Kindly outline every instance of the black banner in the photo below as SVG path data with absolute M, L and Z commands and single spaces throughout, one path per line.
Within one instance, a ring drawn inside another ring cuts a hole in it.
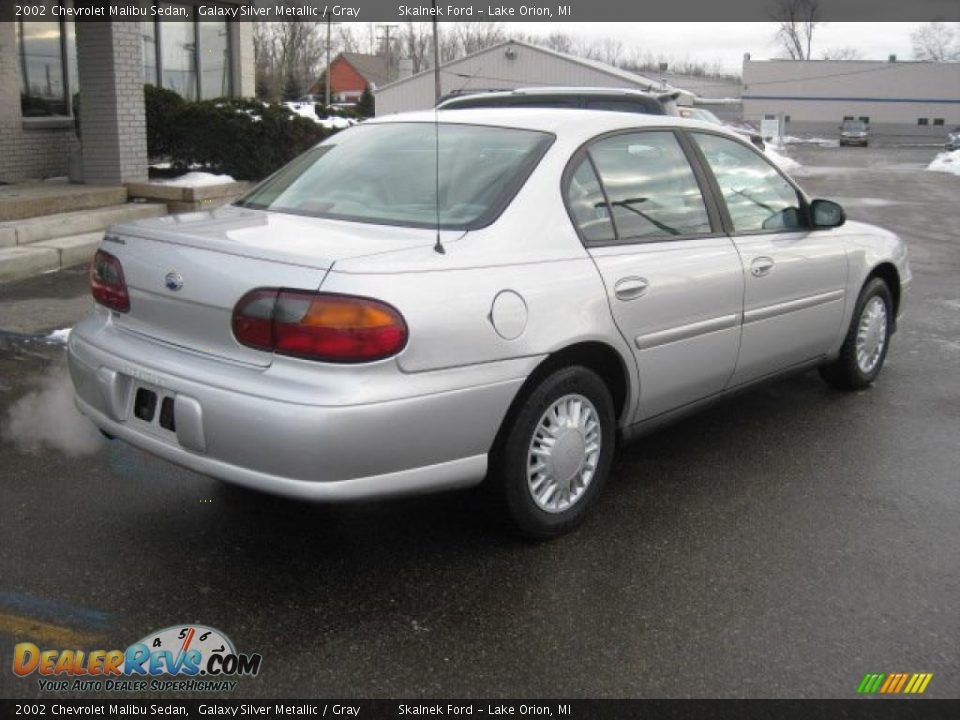
M 0 718 L 65 717 L 95 717 L 116 718 L 199 717 L 330 718 L 334 720 L 353 718 L 457 719 L 492 718 L 498 719 L 543 718 L 586 720 L 753 720 L 815 720 L 821 718 L 853 720 L 901 720 L 954 719 L 960 716 L 960 700 L 638 700 L 261 700 L 96 700 L 44 699 L 22 701 L 0 700 Z
M 439 0 L 435 6 L 428 0 L 345 0 L 339 3 L 332 0 L 191 0 L 160 4 L 152 0 L 76 0 L 72 3 L 52 4 L 45 0 L 0 0 L 0 20 L 50 21 L 60 18 L 81 21 L 128 20 L 159 20 L 217 19 L 244 22 L 269 21 L 312 21 L 357 22 L 430 21 L 435 17 L 442 22 L 485 21 L 508 22 L 691 21 L 770 21 L 776 18 L 778 0 L 674 0 L 670 2 L 625 0 L 528 0 L 524 2 L 477 2 L 469 0 Z M 818 21 L 960 21 L 960 2 L 954 0 L 819 0 Z M 187 11 L 186 6 L 193 6 L 193 14 Z

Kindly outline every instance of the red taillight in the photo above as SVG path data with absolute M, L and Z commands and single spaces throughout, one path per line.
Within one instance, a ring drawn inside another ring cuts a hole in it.
M 242 344 L 259 349 L 308 359 L 344 363 L 374 361 L 394 355 L 404 347 L 408 335 L 405 321 L 398 311 L 383 302 L 367 298 L 288 289 L 258 289 L 247 293 L 235 306 L 232 321 L 234 336 Z
M 95 301 L 117 312 L 128 312 L 130 308 L 130 300 L 121 264 L 117 258 L 102 250 L 98 250 L 95 255 L 90 267 L 89 276 L 91 291 Z

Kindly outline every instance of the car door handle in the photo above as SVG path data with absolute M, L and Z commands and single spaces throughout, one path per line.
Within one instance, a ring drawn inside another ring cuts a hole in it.
M 621 300 L 627 301 L 638 298 L 645 294 L 648 288 L 648 282 L 645 278 L 639 277 L 629 277 L 620 279 L 615 285 L 614 291 L 617 298 Z
M 751 274 L 756 277 L 763 277 L 769 274 L 772 270 L 774 266 L 774 262 L 772 258 L 763 256 L 754 259 L 751 264 Z

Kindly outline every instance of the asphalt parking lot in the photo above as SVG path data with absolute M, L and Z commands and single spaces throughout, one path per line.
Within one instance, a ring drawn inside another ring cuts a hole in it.
M 479 511 L 474 492 L 344 507 L 313 506 L 241 493 L 114 442 L 77 457 L 12 441 L 8 424 L 0 441 L 0 697 L 42 697 L 36 679 L 18 679 L 9 671 L 13 642 L 45 635 L 53 647 L 121 648 L 156 629 L 193 621 L 222 629 L 242 651 L 263 654 L 261 675 L 242 681 L 237 697 L 852 697 L 865 672 L 933 672 L 928 697 L 960 697 L 960 177 L 923 171 L 936 148 L 794 148 L 790 151 L 804 166 L 797 177 L 814 195 L 840 200 L 851 217 L 892 228 L 908 239 L 915 278 L 907 312 L 877 385 L 856 395 L 832 391 L 813 372 L 749 392 L 622 449 L 595 514 L 579 531 L 548 544 L 515 540 Z M 82 269 L 0 287 L 0 330 L 32 334 L 67 326 L 87 302 Z M 0 332 L 0 419 L 62 365 L 63 347 L 26 340 Z

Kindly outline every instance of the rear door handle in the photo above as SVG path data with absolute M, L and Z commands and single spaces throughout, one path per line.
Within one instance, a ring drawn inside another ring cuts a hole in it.
M 772 270 L 775 264 L 772 258 L 765 256 L 761 256 L 754 259 L 751 264 L 751 274 L 756 277 L 763 277 L 769 274 Z
M 618 280 L 615 285 L 614 291 L 617 298 L 624 301 L 628 301 L 640 297 L 645 294 L 648 289 L 648 282 L 645 278 L 639 277 L 629 277 Z

